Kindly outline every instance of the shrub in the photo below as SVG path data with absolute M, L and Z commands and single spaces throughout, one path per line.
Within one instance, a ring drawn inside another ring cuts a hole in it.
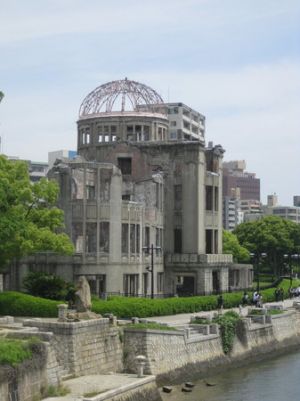
M 170 315 L 184 313 L 192 313 L 217 309 L 217 296 L 211 295 L 207 296 L 198 296 L 183 298 L 149 299 L 143 298 L 109 297 L 107 301 L 92 297 L 92 310 L 96 313 L 103 315 L 107 313 L 112 313 L 120 318 L 130 318 L 134 316 L 142 318 L 156 316 Z M 25 316 L 50 317 L 58 317 L 57 305 L 62 302 L 35 297 L 17 292 L 5 292 L 0 294 L 0 315 Z M 224 307 L 228 309 L 239 306 L 242 302 L 243 292 L 223 293 Z M 275 301 L 275 288 L 271 288 L 266 290 L 261 291 L 264 302 L 270 302 Z M 280 285 L 284 290 L 284 297 L 288 297 L 290 282 L 289 280 L 283 280 Z M 298 287 L 300 280 L 293 280 L 293 284 Z
M 34 339 L 23 340 L 4 338 L 0 338 L 0 365 L 10 365 L 15 367 L 24 361 L 24 360 L 32 358 L 32 349 L 38 340 Z
M 58 317 L 58 311 L 57 307 L 61 302 L 36 297 L 18 292 L 6 292 L 0 293 L 0 315 L 22 316 L 35 317 Z
M 73 286 L 65 281 L 61 278 L 54 275 L 41 272 L 30 272 L 23 281 L 23 284 L 28 293 L 31 295 L 49 299 L 58 300 L 65 300 L 70 290 Z
M 228 311 L 228 312 L 213 319 L 214 322 L 219 324 L 220 326 L 221 335 L 222 343 L 223 350 L 225 354 L 229 353 L 232 349 L 235 335 L 236 333 L 236 328 L 237 324 L 240 319 L 239 315 L 233 311 Z

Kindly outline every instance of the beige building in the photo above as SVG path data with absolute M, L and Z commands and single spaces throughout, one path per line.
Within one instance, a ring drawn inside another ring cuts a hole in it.
M 204 117 L 181 103 L 166 104 L 154 90 L 142 84 L 125 79 L 104 84 L 97 88 L 86 97 L 81 105 L 78 123 L 78 157 L 72 160 L 63 158 L 56 161 L 49 177 L 57 180 L 61 189 L 59 205 L 65 212 L 66 230 L 74 242 L 76 253 L 70 258 L 40 255 L 30 258 L 24 264 L 23 275 L 29 270 L 44 268 L 55 272 L 71 280 L 82 274 L 86 274 L 94 293 L 100 295 L 104 293 L 151 296 L 204 294 L 228 290 L 230 271 L 240 279 L 234 281 L 237 288 L 250 287 L 252 278 L 251 268 L 246 266 L 232 266 L 232 256 L 222 254 L 222 161 L 224 150 L 220 145 L 205 147 L 204 134 Z M 170 135 L 175 120 L 177 125 L 190 118 L 189 134 L 182 129 L 183 135 L 177 137 Z M 176 108 L 181 119 L 174 119 L 170 110 Z M 183 116 L 186 111 L 188 117 Z

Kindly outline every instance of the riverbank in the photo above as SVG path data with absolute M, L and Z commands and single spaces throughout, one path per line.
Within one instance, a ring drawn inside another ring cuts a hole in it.
M 290 307 L 295 300 L 288 300 L 283 304 L 265 305 L 269 308 L 285 309 L 275 315 L 271 313 L 247 316 L 248 308 L 237 309 L 241 315 L 231 353 L 224 354 L 219 327 L 216 323 L 190 325 L 190 319 L 194 314 L 177 315 L 146 319 L 169 325 L 168 330 L 131 327 L 127 327 L 113 319 L 100 319 L 76 322 L 62 322 L 51 319 L 33 319 L 17 323 L 13 318 L 9 317 L 0 319 L 2 333 L 13 338 L 29 338 L 33 336 L 40 338 L 45 349 L 46 360 L 43 366 L 38 372 L 41 377 L 38 381 L 36 370 L 26 369 L 25 375 L 18 376 L 18 371 L 13 372 L 18 379 L 14 382 L 4 381 L 0 383 L 0 394 L 18 393 L 20 399 L 31 391 L 34 399 L 33 383 L 37 394 L 45 383 L 56 387 L 64 376 L 63 384 L 70 387 L 71 393 L 61 398 L 46 399 L 49 401 L 75 401 L 79 400 L 100 401 L 104 400 L 133 401 L 159 401 L 161 396 L 157 386 L 193 381 L 230 368 L 261 360 L 300 346 L 300 304 Z M 137 355 L 145 355 L 146 361 L 144 372 L 145 376 L 141 379 L 136 376 Z M 214 312 L 201 312 L 201 316 L 208 317 Z M 90 378 L 96 386 L 91 385 Z
M 164 401 L 200 401 L 198 400 L 213 401 L 271 401 L 294 400 L 298 398 L 299 388 L 300 350 L 298 348 L 298 352 L 290 352 L 280 356 L 274 356 L 258 362 L 250 363 L 245 363 L 242 367 L 236 368 L 229 368 L 223 369 L 220 373 L 210 376 L 204 380 L 202 379 L 194 381 L 194 386 L 191 393 L 182 392 L 182 385 L 176 385 L 171 387 L 171 393 L 161 393 Z
M 288 307 L 293 302 L 292 300 L 285 303 L 286 310 L 280 314 L 271 316 L 259 317 L 254 316 L 244 317 L 240 321 L 231 352 L 227 355 L 223 351 L 220 334 L 216 329 L 215 325 L 201 325 L 190 327 L 185 325 L 179 330 L 177 317 L 173 317 L 176 322 L 177 331 L 149 330 L 131 330 L 125 329 L 125 336 L 124 349 L 128 350 L 125 363 L 125 367 L 129 370 L 134 355 L 141 353 L 147 357 L 146 373 L 156 375 L 158 384 L 160 385 L 180 382 L 206 376 L 212 372 L 217 372 L 229 366 L 240 366 L 249 361 L 261 360 L 269 355 L 279 354 L 300 345 L 300 314 L 298 309 Z

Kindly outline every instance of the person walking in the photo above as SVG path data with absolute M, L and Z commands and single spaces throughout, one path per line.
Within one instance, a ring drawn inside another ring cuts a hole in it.
M 220 294 L 217 299 L 217 308 L 219 312 L 223 310 L 224 304 L 224 300 L 222 294 Z
M 247 306 L 249 303 L 249 297 L 247 292 L 245 291 L 242 298 L 242 306 Z

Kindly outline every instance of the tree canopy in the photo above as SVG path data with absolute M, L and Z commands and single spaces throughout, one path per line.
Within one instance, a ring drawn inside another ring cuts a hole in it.
M 275 274 L 279 275 L 282 274 L 282 268 L 284 264 L 284 255 L 287 254 L 300 253 L 300 226 L 292 221 L 275 216 L 268 216 L 260 220 L 251 222 L 246 222 L 239 225 L 234 231 L 241 245 L 248 249 L 251 252 L 257 255 L 263 253 L 267 254 L 266 260 L 269 266 L 271 266 Z
M 44 251 L 52 251 L 63 254 L 72 254 L 73 250 L 73 246 L 68 236 L 62 232 L 64 225 L 64 220 L 63 211 L 55 207 L 58 194 L 58 188 L 56 183 L 43 178 L 39 182 L 32 184 L 29 179 L 28 168 L 26 162 L 8 160 L 5 156 L 0 155 L 0 268 L 4 266 L 14 258 L 19 259 L 23 256 Z
M 233 256 L 234 261 L 241 262 L 248 262 L 250 259 L 250 254 L 248 250 L 244 247 L 240 245 L 239 241 L 236 235 L 229 231 L 225 230 L 223 230 L 223 253 L 228 254 L 232 254 Z
M 0 103 L 3 98 L 4 96 L 4 94 L 1 90 L 0 93 Z

